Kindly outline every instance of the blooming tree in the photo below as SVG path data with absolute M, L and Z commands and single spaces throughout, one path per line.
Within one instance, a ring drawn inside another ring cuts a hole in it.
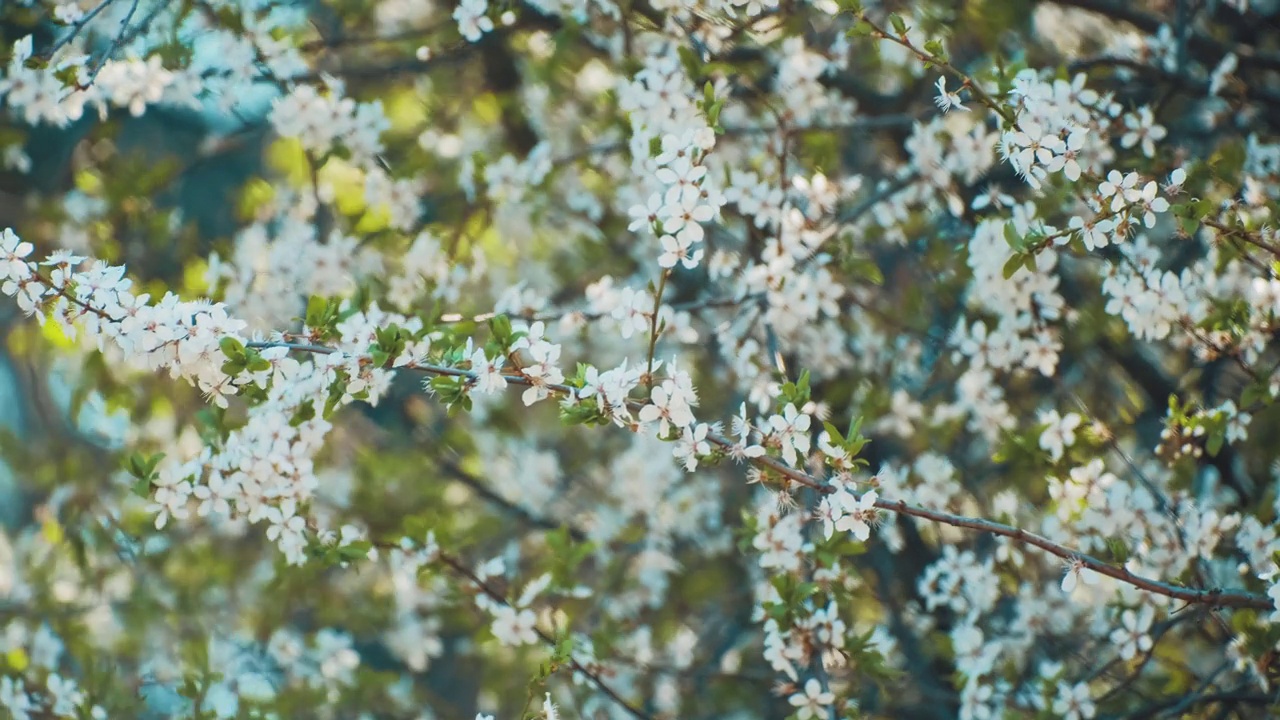
M 7 53 L 0 73 L 1 287 L 20 422 L 0 442 L 13 479 L 0 540 L 0 718 L 932 718 L 1259 717 L 1280 708 L 1273 684 L 1280 641 L 1279 468 L 1271 442 L 1280 434 L 1280 239 L 1271 216 L 1280 205 L 1280 59 L 1273 4 L 1007 0 L 898 3 L 843 0 L 551 1 L 12 0 L 0 6 Z

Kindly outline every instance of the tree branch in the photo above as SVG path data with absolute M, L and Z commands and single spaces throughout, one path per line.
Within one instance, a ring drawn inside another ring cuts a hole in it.
M 629 714 L 638 720 L 652 720 L 650 716 L 624 699 L 595 673 L 570 656 L 568 662 L 569 666 L 592 682 L 598 689 Z M 488 585 L 463 563 L 450 555 L 440 551 L 438 558 L 452 570 L 467 579 L 489 598 L 504 605 L 511 606 L 505 595 Z M 535 626 L 534 630 L 542 640 L 553 647 L 558 644 L 556 639 L 541 629 Z
M 1006 537 L 1020 544 L 1036 547 L 1054 556 L 1146 591 L 1190 603 L 1219 607 L 1246 608 L 1272 611 L 1276 607 L 1268 596 L 1240 591 L 1227 591 L 1220 588 L 1194 589 L 1144 577 L 1023 529 L 980 518 L 969 517 L 909 504 L 904 501 L 881 498 L 874 504 L 878 509 L 943 524 Z M 775 473 L 791 481 L 825 494 L 834 493 L 836 488 L 822 479 L 788 466 L 774 458 L 763 456 L 749 460 L 758 468 Z M 475 381 L 476 374 L 464 369 L 437 365 L 412 363 L 403 367 L 431 375 L 457 377 Z M 331 354 L 339 351 L 326 346 L 288 342 L 252 342 L 246 346 L 257 348 L 283 347 L 292 351 L 322 354 Z M 725 451 L 737 444 L 718 433 L 708 433 L 707 441 Z M 547 388 L 560 396 L 571 396 L 575 390 L 567 385 L 547 384 Z M 533 382 L 520 375 L 509 375 L 503 377 L 510 385 L 531 386 Z M 647 403 L 632 400 L 628 405 L 633 409 L 639 409 Z

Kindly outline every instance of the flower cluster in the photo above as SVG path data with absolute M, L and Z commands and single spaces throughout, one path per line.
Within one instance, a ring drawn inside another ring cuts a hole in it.
M 306 150 L 317 156 L 323 156 L 331 152 L 340 144 L 349 153 L 353 163 L 365 167 L 374 165 L 376 156 L 383 150 L 381 134 L 390 127 L 380 101 L 361 103 L 343 95 L 344 88 L 340 82 L 329 87 L 329 94 L 323 94 L 313 85 L 300 85 L 287 95 L 273 100 L 270 118 L 274 130 L 282 137 L 296 138 Z

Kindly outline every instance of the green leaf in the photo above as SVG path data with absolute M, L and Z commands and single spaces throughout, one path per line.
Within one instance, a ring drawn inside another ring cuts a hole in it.
M 601 425 L 609 422 L 608 418 L 602 415 L 594 398 L 590 398 L 576 404 L 560 406 L 560 416 L 563 423 L 567 425 Z
M 256 350 L 250 349 L 247 353 L 248 362 L 247 367 L 250 371 L 257 372 L 263 372 L 271 369 L 271 363 L 260 355 Z
M 898 35 L 902 36 L 906 35 L 908 29 L 902 17 L 896 13 L 892 13 L 889 17 L 890 22 L 894 30 Z
M 707 112 L 707 116 L 708 124 L 713 127 L 718 127 L 719 117 L 724 104 L 724 100 L 719 100 L 711 103 Z
M 302 424 L 313 419 L 316 414 L 314 400 L 309 399 L 297 407 L 289 422 L 291 427 L 298 427 Z
M 845 443 L 845 439 L 834 425 L 827 421 L 823 421 L 823 426 L 830 438 L 832 444 L 843 446 Z
M 1210 456 L 1217 456 L 1224 444 L 1225 440 L 1225 427 L 1220 426 L 1213 429 L 1209 434 L 1206 446 L 1206 450 Z
M 836 544 L 833 549 L 840 557 L 850 557 L 865 554 L 867 550 L 866 544 L 846 535 L 846 537 Z
M 489 319 L 488 324 L 494 339 L 498 341 L 505 349 L 512 341 L 512 326 L 509 318 L 504 314 L 493 317 Z
M 329 302 L 323 297 L 318 295 L 313 295 L 309 297 L 305 314 L 304 321 L 307 326 L 314 328 L 324 325 Z
M 869 37 L 873 32 L 873 28 L 869 23 L 859 20 L 850 29 L 846 31 L 846 38 Z
M 240 387 L 239 394 L 252 405 L 256 405 L 265 402 L 268 398 L 266 390 L 254 383 L 250 383 Z
M 1241 408 L 1249 408 L 1260 402 L 1269 402 L 1272 398 L 1269 381 L 1253 383 L 1245 387 L 1242 393 L 1240 402 Z
M 1004 263 L 1002 274 L 1005 279 L 1011 278 L 1023 265 L 1023 255 L 1020 253 L 1012 256 Z
M 558 639 L 554 653 L 556 657 L 562 660 L 568 660 L 571 656 L 573 648 L 573 639 L 572 635 L 566 632 Z
M 924 49 L 932 55 L 937 62 L 948 62 L 948 57 L 940 41 L 935 39 L 932 39 L 925 42 Z
M 225 336 L 219 340 L 219 346 L 226 357 L 232 360 L 243 360 L 245 357 L 245 346 L 236 338 L 229 336 Z
M 145 499 L 150 497 L 150 490 L 152 483 L 150 479 L 139 479 L 132 485 L 132 492 L 136 495 Z
M 817 594 L 820 589 L 817 583 L 811 582 L 806 582 L 797 586 L 795 597 L 797 601 L 801 602 Z
M 129 455 L 125 462 L 125 467 L 128 472 L 137 479 L 132 488 L 133 492 L 144 498 L 149 497 L 151 486 L 156 475 L 155 469 L 165 456 L 164 452 L 146 456 L 139 452 L 134 452 Z
M 1017 250 L 1021 249 L 1023 245 L 1022 239 L 1018 234 L 1012 223 L 1005 223 L 1003 231 L 1003 237 L 1010 248 Z
M 883 284 L 884 280 L 883 274 L 878 265 L 872 258 L 858 253 L 850 252 L 844 255 L 842 263 L 844 269 L 852 275 L 878 286 Z
M 677 48 L 677 53 L 689 75 L 698 76 L 702 75 L 701 69 L 702 65 L 702 61 L 693 48 L 686 44 L 682 44 Z
M 340 557 L 347 560 L 355 560 L 365 558 L 372 547 L 372 542 L 365 540 L 363 541 L 356 541 L 344 546 L 337 548 L 337 552 Z
M 323 418 L 327 420 L 331 419 L 336 409 L 338 404 L 341 400 L 342 395 L 339 393 L 337 394 L 330 394 L 327 398 L 322 413 Z
M 856 439 L 861 438 L 861 434 L 860 430 L 864 420 L 862 416 L 856 415 L 851 417 L 849 428 L 846 437 L 850 439 Z
M 226 409 L 211 404 L 196 413 L 197 425 L 197 430 L 204 442 L 214 445 L 220 442 L 225 442 L 229 436 L 231 429 L 226 420 Z
M 1130 555 L 1128 544 L 1123 539 L 1116 537 L 1106 538 L 1105 543 L 1116 563 L 1123 565 L 1129 559 Z
M 349 377 L 344 370 L 338 369 L 335 380 L 328 388 L 328 395 L 322 413 L 322 417 L 326 420 L 330 419 L 344 396 Z

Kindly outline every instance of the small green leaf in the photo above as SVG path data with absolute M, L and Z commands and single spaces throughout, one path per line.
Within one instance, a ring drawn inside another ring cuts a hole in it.
M 948 58 L 940 40 L 932 39 L 925 42 L 924 47 L 926 51 L 932 55 L 935 61 L 940 62 L 947 62 Z
M 314 404 L 314 400 L 309 399 L 297 407 L 289 422 L 291 427 L 298 427 L 302 424 L 314 418 L 316 414 Z
M 864 418 L 861 416 L 856 415 L 851 417 L 849 428 L 845 437 L 851 440 L 861 438 L 861 433 L 860 431 Z
M 847 537 L 835 546 L 835 551 L 839 556 L 846 557 L 858 556 L 867 553 L 866 543 Z
M 1220 426 L 1212 430 L 1209 435 L 1206 445 L 1206 450 L 1210 456 L 1217 456 L 1224 444 L 1225 440 L 1225 427 Z
M 372 547 L 372 543 L 368 541 L 356 541 L 337 549 L 339 556 L 347 560 L 354 560 L 366 557 Z
M 1199 228 L 1200 224 L 1199 220 L 1193 217 L 1184 217 L 1179 219 L 1180 228 L 1185 235 L 1189 236 L 1194 235 Z
M 1021 249 L 1023 244 L 1022 238 L 1018 234 L 1012 223 L 1006 223 L 1003 232 L 1003 237 L 1010 248 L 1017 250 Z
M 236 338 L 229 336 L 225 336 L 219 340 L 219 347 L 227 358 L 234 360 L 243 359 L 245 356 L 245 346 Z
M 817 594 L 820 588 L 817 583 L 811 582 L 805 582 L 796 587 L 796 600 L 801 602 Z
M 1129 548 L 1126 542 L 1120 538 L 1116 537 L 1106 538 L 1106 546 L 1117 563 L 1123 565 L 1130 558 Z
M 504 314 L 491 317 L 488 322 L 493 337 L 505 348 L 512 342 L 512 326 L 509 318 Z
M 322 326 L 325 322 L 326 312 L 328 308 L 328 302 L 324 297 L 317 295 L 311 295 L 308 300 L 304 321 L 307 326 L 314 328 Z
M 686 44 L 681 44 L 676 51 L 689 75 L 698 76 L 702 75 L 701 68 L 702 62 L 693 48 Z
M 707 116 L 708 124 L 713 127 L 718 125 L 720 114 L 724 104 L 724 100 L 719 100 L 711 103 L 707 112 Z
M 905 36 L 908 30 L 904 20 L 898 13 L 892 13 L 889 17 L 890 22 L 895 32 L 901 36 Z
M 843 446 L 845 443 L 845 439 L 834 425 L 828 421 L 823 421 L 823 426 L 830 438 L 830 442 L 835 445 Z
M 868 37 L 873 33 L 873 29 L 871 25 L 863 21 L 859 21 L 846 31 L 846 37 L 852 38 L 861 37 Z
M 256 350 L 251 349 L 247 351 L 247 367 L 250 371 L 257 372 L 263 372 L 271 369 L 271 363 L 260 355 Z
M 1004 265 L 1002 274 L 1005 279 L 1011 278 L 1023 265 L 1023 255 L 1021 253 L 1011 256 Z

